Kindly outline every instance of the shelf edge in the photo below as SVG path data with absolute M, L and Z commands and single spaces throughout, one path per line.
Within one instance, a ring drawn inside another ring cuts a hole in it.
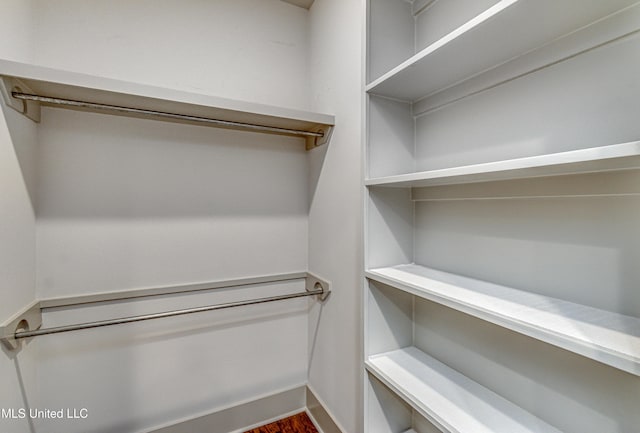
M 581 174 L 628 169 L 640 168 L 640 158 L 636 161 L 632 160 L 625 164 L 625 160 L 640 157 L 640 140 L 622 143 L 526 157 L 432 170 L 373 178 L 365 179 L 365 186 L 412 187 L 422 187 L 471 183 L 499 180 L 507 180 Z M 581 164 L 595 166 L 582 169 L 576 166 Z M 538 171 L 540 172 L 527 174 L 527 171 Z
M 499 313 L 493 310 L 483 308 L 456 298 L 448 297 L 421 287 L 416 287 L 411 283 L 400 281 L 382 274 L 374 270 L 365 270 L 366 278 L 385 284 L 419 297 L 470 315 L 477 318 L 494 324 L 568 351 L 572 352 L 587 358 L 626 372 L 636 376 L 640 376 L 640 357 L 625 353 L 599 345 L 589 345 L 583 340 L 579 340 L 569 335 L 546 328 Z
M 431 44 L 400 64 L 370 83 L 365 86 L 365 91 L 374 93 L 375 88 L 392 78 L 399 73 L 414 65 L 424 58 L 453 41 L 457 38 L 498 14 L 520 0 L 500 0 L 499 2 Z

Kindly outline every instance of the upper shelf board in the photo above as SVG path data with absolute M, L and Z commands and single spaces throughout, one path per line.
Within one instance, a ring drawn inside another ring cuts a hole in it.
M 371 270 L 366 272 L 367 278 L 377 281 L 520 333 L 581 355 L 640 377 L 640 318 L 623 315 L 542 295 L 527 292 L 436 270 L 413 264 Z
M 368 186 L 407 187 L 423 187 L 482 182 L 488 181 L 518 179 L 598 172 L 631 169 L 640 167 L 640 141 L 582 149 L 571 151 L 470 165 L 369 179 L 364 182 Z
M 414 347 L 405 348 L 370 357 L 366 362 L 367 369 L 386 385 L 397 393 L 426 418 L 444 432 L 461 433 L 493 433 L 498 432 L 521 433 L 560 433 L 559 430 L 495 393 L 445 365 Z
M 12 92 L 42 96 L 53 99 L 86 103 L 72 108 L 90 111 L 121 114 L 136 117 L 158 119 L 190 124 L 203 124 L 241 130 L 257 130 L 254 126 L 265 127 L 265 132 L 295 136 L 305 136 L 308 149 L 323 144 L 329 139 L 335 120 L 332 115 L 310 112 L 229 99 L 140 84 L 48 68 L 0 59 L 1 90 L 8 105 L 38 122 L 41 105 L 58 105 L 44 102 L 25 101 L 12 96 Z M 105 110 L 98 107 L 103 105 L 126 110 Z M 212 123 L 220 120 L 222 125 Z
M 502 0 L 493 6 L 422 50 L 368 85 L 366 89 L 369 93 L 407 101 L 415 101 L 459 83 L 554 41 L 637 2 L 636 0 Z

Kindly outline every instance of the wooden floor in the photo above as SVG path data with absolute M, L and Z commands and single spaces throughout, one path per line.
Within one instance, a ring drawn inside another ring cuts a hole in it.
M 267 425 L 250 430 L 244 433 L 318 433 L 317 429 L 316 429 L 306 413 L 302 412 L 292 416 L 272 423 Z

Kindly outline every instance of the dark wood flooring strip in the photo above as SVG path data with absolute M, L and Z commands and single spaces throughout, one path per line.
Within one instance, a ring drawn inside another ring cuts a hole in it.
M 300 413 L 292 416 L 272 423 L 267 425 L 250 430 L 244 433 L 319 433 L 305 412 Z

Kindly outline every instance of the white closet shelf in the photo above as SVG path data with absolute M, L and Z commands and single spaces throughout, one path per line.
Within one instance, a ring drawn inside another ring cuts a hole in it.
M 443 431 L 459 433 L 489 433 L 502 432 L 517 433 L 550 432 L 561 433 L 557 429 L 493 392 L 440 362 L 414 347 L 410 347 L 369 357 L 366 364 L 368 371 L 403 398 L 422 415 Z
M 369 186 L 406 187 L 422 187 L 459 184 L 512 179 L 518 179 L 587 173 L 640 168 L 640 141 L 626 143 L 588 148 L 571 151 L 528 157 L 433 170 L 369 179 L 364 182 Z
M 409 101 L 414 101 L 459 83 L 535 49 L 633 4 L 637 0 L 615 0 L 604 2 L 599 0 L 500 0 L 492 7 L 430 45 L 368 85 L 366 89 L 368 93 Z
M 640 377 L 640 318 L 615 313 L 550 297 L 532 293 L 436 270 L 413 264 L 368 270 L 365 274 L 368 278 L 432 301 L 586 357 Z
M 7 104 L 35 121 L 40 121 L 40 105 L 55 106 L 79 110 L 110 113 L 132 117 L 147 118 L 190 124 L 195 124 L 284 135 L 305 137 L 308 149 L 328 142 L 335 121 L 334 116 L 330 115 L 229 99 L 82 74 L 0 59 L 0 89 Z

